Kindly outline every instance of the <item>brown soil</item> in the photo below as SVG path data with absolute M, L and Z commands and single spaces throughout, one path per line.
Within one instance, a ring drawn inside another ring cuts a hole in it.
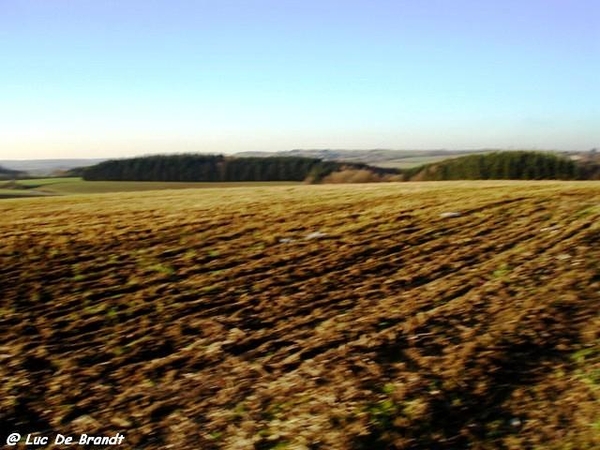
M 0 363 L 0 440 L 12 431 L 127 436 L 122 448 L 237 449 L 592 449 L 600 446 L 600 185 L 591 183 L 507 182 L 346 185 L 180 191 L 1 201 L 0 206 Z M 459 217 L 442 217 L 443 212 L 460 212 Z

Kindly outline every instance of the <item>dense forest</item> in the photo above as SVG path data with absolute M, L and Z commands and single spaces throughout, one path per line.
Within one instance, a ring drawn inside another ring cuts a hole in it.
M 331 173 L 343 170 L 368 170 L 379 175 L 399 173 L 394 169 L 387 169 L 372 167 L 365 164 L 324 161 L 315 158 L 295 157 L 228 157 L 221 155 L 181 154 L 177 155 L 157 155 L 105 161 L 83 169 L 78 169 L 85 180 L 140 181 L 183 181 L 188 182 L 197 181 L 201 182 L 254 181 L 306 181 L 319 182 Z
M 587 168 L 568 158 L 550 152 L 520 151 L 505 151 L 465 156 L 402 171 L 404 180 L 425 181 L 448 180 L 489 179 L 531 179 L 535 180 L 550 179 L 570 180 L 577 179 L 592 179 L 598 165 L 590 164 Z

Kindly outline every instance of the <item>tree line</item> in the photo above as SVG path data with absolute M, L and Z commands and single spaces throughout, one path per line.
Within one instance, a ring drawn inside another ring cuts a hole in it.
M 277 181 L 339 182 L 355 182 L 356 178 L 366 182 L 377 181 L 418 181 L 496 179 L 531 179 L 535 180 L 550 179 L 568 180 L 581 179 L 600 179 L 600 164 L 595 160 L 575 161 L 556 153 L 528 151 L 505 151 L 480 154 L 473 154 L 403 170 L 375 167 L 362 163 L 352 163 L 299 156 L 235 157 L 220 155 L 192 154 L 156 155 L 105 161 L 95 165 L 70 171 L 70 176 L 81 176 L 84 180 L 134 181 L 230 182 Z
M 283 156 L 285 157 L 227 157 L 222 155 L 179 154 L 177 155 L 155 155 L 123 159 L 110 160 L 72 172 L 90 181 L 170 181 L 193 182 L 228 182 L 275 181 L 302 181 L 319 182 L 325 177 L 334 172 L 346 169 L 366 169 L 378 174 L 397 173 L 394 169 L 378 168 L 359 163 L 345 163 L 333 161 L 324 161 L 314 158 Z

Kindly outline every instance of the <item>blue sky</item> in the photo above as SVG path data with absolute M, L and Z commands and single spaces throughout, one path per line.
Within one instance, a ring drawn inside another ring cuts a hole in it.
M 159 152 L 233 152 L 249 150 L 286 150 L 296 148 L 381 148 L 418 149 L 508 148 L 587 149 L 600 146 L 600 3 L 596 0 L 398 0 L 394 1 L 184 0 L 0 0 L 0 159 L 126 156 Z

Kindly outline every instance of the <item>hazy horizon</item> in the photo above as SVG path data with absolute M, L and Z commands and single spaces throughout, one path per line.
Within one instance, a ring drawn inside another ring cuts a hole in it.
M 471 1 L 275 1 L 263 0 L 211 2 L 205 1 L 52 1 L 25 0 L 3 4 L 0 13 L 0 51 L 3 56 L 3 69 L 0 73 L 0 159 L 116 158 L 154 153 L 273 151 L 297 149 L 520 149 L 585 150 L 600 146 L 600 3 L 591 0 Z

